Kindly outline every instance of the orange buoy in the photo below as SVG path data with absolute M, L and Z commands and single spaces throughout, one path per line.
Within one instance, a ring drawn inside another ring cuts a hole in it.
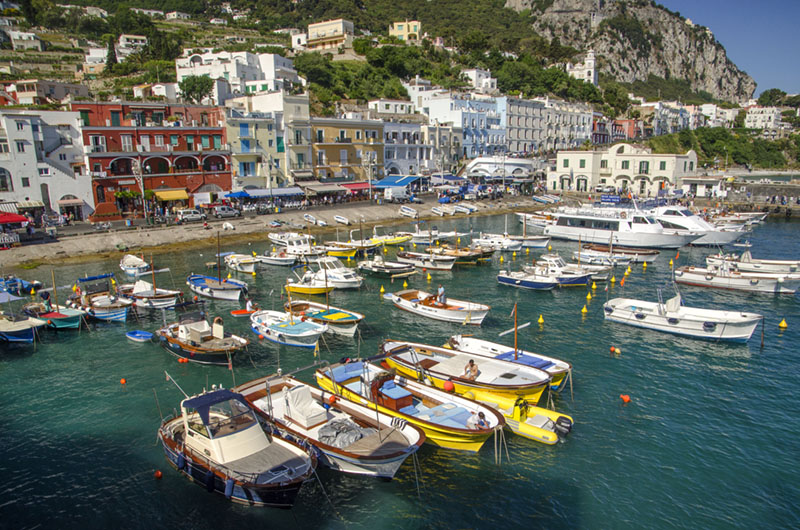
M 154 478 L 157 479 L 161 479 L 163 475 L 161 471 L 162 470 L 156 470 L 154 473 Z
M 126 385 L 127 381 L 125 378 L 121 378 L 123 379 L 120 379 L 120 384 L 122 385 Z
M 263 340 L 264 339 L 264 335 L 263 334 L 259 334 L 258 336 L 259 340 Z
M 445 381 L 443 385 L 443 389 L 448 392 L 453 392 L 455 387 L 454 386 L 453 382 L 448 380 L 449 381 Z
M 615 353 L 616 349 L 614 346 L 611 346 L 610 349 L 610 353 Z
M 630 402 L 631 400 L 630 396 L 625 394 L 621 394 L 620 397 L 621 400 L 626 404 Z
M 196 302 L 198 301 L 198 296 L 195 295 L 193 298 L 193 301 Z
M 52 325 L 52 320 L 49 320 L 48 318 L 47 323 L 48 325 Z
M 335 395 L 331 395 L 328 400 L 330 404 L 334 404 L 337 400 L 337 399 Z

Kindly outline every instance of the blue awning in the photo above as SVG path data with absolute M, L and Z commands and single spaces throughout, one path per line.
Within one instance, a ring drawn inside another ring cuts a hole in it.
M 210 407 L 216 404 L 230 400 L 235 400 L 241 402 L 247 409 L 251 409 L 241 394 L 235 393 L 226 389 L 219 390 L 210 392 L 185 400 L 182 405 L 186 408 L 192 408 L 197 411 L 205 425 L 209 425 L 209 411 Z
M 467 178 L 457 176 L 450 174 L 436 174 L 431 176 L 431 182 L 433 185 L 442 184 L 456 184 L 456 185 L 467 182 Z
M 274 197 L 294 195 L 304 195 L 303 189 L 294 186 L 292 187 L 264 189 L 250 189 L 244 190 L 249 198 L 257 198 Z
M 248 198 L 249 196 L 247 192 L 248 191 L 238 191 L 230 193 L 229 193 L 224 196 L 227 198 Z
M 393 187 L 405 187 L 415 182 L 421 178 L 418 176 L 413 176 L 391 175 L 374 184 L 373 187 L 379 189 Z

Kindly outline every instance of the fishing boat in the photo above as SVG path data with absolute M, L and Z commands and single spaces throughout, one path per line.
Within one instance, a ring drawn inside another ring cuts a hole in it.
M 507 236 L 499 234 L 487 234 L 481 233 L 478 238 L 473 239 L 473 244 L 478 246 L 491 248 L 495 250 L 511 252 L 521 251 L 522 246 L 522 240 L 515 240 Z
M 389 261 L 385 260 L 382 255 L 376 254 L 372 259 L 358 262 L 357 269 L 364 274 L 369 274 L 376 277 L 387 278 L 404 277 L 415 273 L 415 267 L 411 264 Z
M 378 230 L 382 226 L 377 225 L 373 227 L 373 235 L 372 240 L 381 245 L 398 245 L 411 240 L 412 236 L 408 233 L 392 233 L 392 232 L 380 234 Z
M 306 320 L 310 320 L 319 324 L 326 324 L 330 332 L 337 334 L 349 336 L 354 336 L 358 328 L 359 323 L 365 318 L 364 315 L 356 312 L 321 303 L 303 300 L 289 300 L 284 306 L 285 310 L 293 314 L 297 319 Z
M 221 300 L 238 301 L 242 296 L 247 294 L 248 286 L 246 282 L 228 278 L 223 280 L 221 274 L 221 254 L 219 250 L 220 244 L 220 237 L 218 231 L 217 236 L 217 267 L 218 276 L 215 278 L 193 273 L 188 276 L 186 283 L 192 291 L 201 296 Z
M 260 378 L 238 386 L 234 390 L 241 393 L 251 407 L 265 420 L 278 426 L 295 439 L 306 440 L 317 449 L 320 464 L 335 470 L 354 475 L 371 476 L 391 480 L 406 459 L 418 450 L 425 441 L 425 435 L 422 430 L 410 423 L 395 421 L 393 417 L 362 405 L 339 398 L 333 394 L 313 387 L 289 376 L 274 375 Z
M 130 254 L 126 254 L 120 261 L 120 269 L 128 275 L 137 276 L 145 273 L 150 270 L 150 265 L 141 257 Z
M 582 245 L 582 251 L 592 251 L 598 255 L 603 254 L 613 260 L 625 257 L 629 258 L 630 262 L 635 263 L 646 263 L 650 266 L 660 254 L 659 250 L 634 247 L 628 247 L 615 245 L 601 244 L 593 244 L 591 243 Z
M 490 261 L 495 251 L 493 248 L 488 248 L 476 246 L 474 247 L 466 247 L 452 246 L 448 244 L 443 244 L 438 247 L 431 247 L 428 252 L 434 255 L 446 256 L 455 258 L 455 265 L 475 265 L 479 263 L 485 263 Z
M 262 254 L 256 256 L 260 263 L 268 265 L 283 266 L 292 266 L 296 261 L 296 256 L 288 254 L 284 248 L 279 251 L 271 251 L 267 250 Z
M 308 319 L 296 318 L 290 313 L 267 310 L 262 310 L 254 312 L 250 317 L 252 331 L 257 335 L 273 342 L 289 346 L 308 348 L 315 348 L 320 337 L 329 327 L 325 324 L 319 324 Z
M 443 271 L 452 270 L 456 260 L 455 256 L 449 256 L 430 253 L 423 253 L 404 251 L 398 251 L 397 256 L 398 262 L 412 265 L 418 268 L 422 268 L 432 270 L 439 270 Z
M 559 285 L 557 278 L 548 274 L 542 274 L 534 270 L 529 272 L 521 271 L 516 271 L 500 270 L 497 276 L 498 283 L 514 287 L 533 290 L 551 290 Z
M 203 486 L 208 491 L 223 495 L 231 501 L 252 506 L 291 508 L 303 483 L 311 477 L 316 466 L 316 458 L 310 447 L 287 440 L 268 423 L 258 418 L 243 395 L 221 388 L 184 399 L 181 403 L 181 415 L 167 416 L 159 426 L 158 435 L 168 462 L 191 481 Z
M 439 389 L 452 388 L 453 392 L 476 400 L 495 404 L 503 408 L 512 408 L 515 401 L 521 397 L 533 405 L 537 405 L 543 393 L 549 386 L 551 378 L 547 372 L 527 365 L 485 357 L 481 357 L 451 349 L 410 342 L 387 340 L 380 346 L 380 353 L 386 356 L 384 362 L 400 375 L 421 380 L 426 380 Z M 473 378 L 469 377 L 467 367 L 471 361 L 477 365 L 477 375 Z
M 144 280 L 140 279 L 133 284 L 124 284 L 120 286 L 120 292 L 126 297 L 134 301 L 136 307 L 147 309 L 163 309 L 174 308 L 183 294 L 179 291 L 160 288 Z
M 70 307 L 83 310 L 90 316 L 98 320 L 120 322 L 124 322 L 127 318 L 133 300 L 118 294 L 115 285 L 114 274 L 107 273 L 95 276 L 79 278 L 73 294 L 67 303 Z
M 324 256 L 327 252 L 324 247 L 313 245 L 313 237 L 301 234 L 296 237 L 286 239 L 284 242 L 285 248 L 285 252 L 290 255 L 295 256 L 298 260 L 302 260 L 306 258 Z
M 205 313 L 196 311 L 179 315 L 178 321 L 166 325 L 155 332 L 162 347 L 177 357 L 183 358 L 195 363 L 213 365 L 228 365 L 237 352 L 248 346 L 249 340 L 225 331 L 222 317 L 215 317 L 212 326 L 208 322 Z
M 756 272 L 783 274 L 797 273 L 800 266 L 800 260 L 779 260 L 759 259 L 753 258 L 749 250 L 746 250 L 739 255 L 733 254 L 720 253 L 706 257 L 706 262 L 709 267 L 719 267 L 726 263 L 732 266 L 743 273 Z
M 560 286 L 576 286 L 587 285 L 592 278 L 593 272 L 587 269 L 577 265 L 569 265 L 557 254 L 544 254 L 533 260 L 532 265 L 523 267 L 523 271 L 544 276 L 550 276 L 556 279 Z
M 298 275 L 296 278 L 288 278 L 285 287 L 286 293 L 299 294 L 306 294 L 310 295 L 317 294 L 323 294 L 330 293 L 334 288 L 333 286 L 323 281 L 315 279 L 314 274 L 310 271 L 306 271 L 302 277 Z
M 458 300 L 447 297 L 444 303 L 438 302 L 436 295 L 415 289 L 408 289 L 393 293 L 387 293 L 386 298 L 390 299 L 398 308 L 436 320 L 465 324 L 480 325 L 490 310 L 490 306 L 478 303 Z
M 800 275 L 785 275 L 765 273 L 745 273 L 735 270 L 731 267 L 724 264 L 718 268 L 703 268 L 688 266 L 680 267 L 674 271 L 674 282 L 686 285 L 755 292 L 781 294 L 793 294 L 800 286 Z
M 41 319 L 22 314 L 15 314 L 10 311 L 0 311 L 0 341 L 19 343 L 33 343 L 36 337 L 36 329 L 46 325 L 46 321 Z M 23 299 L 7 292 L 0 291 L 0 305 Z
M 346 225 L 350 225 L 351 223 L 349 219 L 348 218 L 341 215 L 334 215 L 334 221 L 338 223 Z
M 369 253 L 374 253 L 383 242 L 369 238 L 365 238 L 363 234 L 363 229 L 361 226 L 361 222 L 359 222 L 360 229 L 355 229 L 350 231 L 350 239 L 346 242 L 342 242 L 341 244 L 357 249 L 358 255 L 365 256 Z M 358 238 L 354 237 L 356 232 L 358 232 Z
M 251 274 L 255 271 L 256 266 L 259 261 L 256 257 L 250 255 L 233 253 L 223 253 L 225 263 L 228 268 L 234 271 Z
M 676 295 L 665 302 L 654 302 L 642 300 L 622 298 L 614 298 L 604 304 L 604 314 L 606 320 L 643 328 L 695 338 L 719 341 L 746 342 L 750 339 L 757 325 L 763 321 L 763 316 L 759 314 L 735 311 L 727 311 L 683 306 L 680 294 Z
M 329 241 L 320 246 L 326 251 L 328 256 L 339 258 L 354 258 L 360 250 L 356 247 L 352 246 L 342 242 L 334 241 Z
M 51 291 L 41 290 L 39 294 L 41 301 L 26 303 L 22 308 L 22 312 L 31 317 L 37 318 L 45 321 L 50 329 L 79 329 L 82 323 L 84 323 L 86 312 L 82 309 L 74 308 L 59 304 L 57 286 L 56 288 L 54 271 L 51 270 L 52 282 L 52 287 Z M 51 292 L 53 293 L 51 301 Z
M 401 216 L 408 217 L 414 219 L 418 218 L 418 212 L 414 208 L 404 205 L 399 208 L 399 213 Z
M 24 294 L 33 294 L 40 289 L 44 285 L 40 282 L 35 280 L 33 281 L 27 281 L 13 275 L 10 275 L 0 278 L 0 291 L 4 291 L 16 296 Z
M 357 274 L 354 270 L 346 267 L 338 259 L 328 256 L 316 258 L 315 263 L 320 267 L 314 274 L 314 279 L 333 286 L 338 289 L 357 289 L 361 287 L 363 283 L 363 278 Z
M 338 396 L 419 427 L 426 434 L 426 441 L 438 447 L 471 452 L 477 452 L 491 435 L 504 425 L 504 418 L 492 408 L 469 399 L 439 390 L 403 377 L 395 376 L 383 369 L 366 362 L 358 360 L 353 362 L 335 364 L 316 370 L 315 377 L 320 387 Z M 485 418 L 486 426 L 478 425 L 477 420 L 481 412 Z
M 563 391 L 573 366 L 568 362 L 540 354 L 469 336 L 469 335 L 452 335 L 448 341 L 448 345 L 454 349 L 468 354 L 521 364 L 545 371 L 550 375 L 550 389 L 557 392 Z

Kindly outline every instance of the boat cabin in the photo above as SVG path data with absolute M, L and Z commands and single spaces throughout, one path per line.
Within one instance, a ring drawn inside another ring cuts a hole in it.
M 224 328 L 221 319 L 215 321 L 213 326 L 209 325 L 203 312 L 192 312 L 181 316 L 178 326 L 177 335 L 178 340 L 186 343 L 195 344 L 200 344 L 215 338 L 220 339 L 224 339 Z

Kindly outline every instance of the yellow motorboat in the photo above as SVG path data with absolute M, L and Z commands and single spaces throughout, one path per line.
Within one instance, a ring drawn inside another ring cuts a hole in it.
M 352 258 L 356 256 L 358 249 L 354 247 L 337 242 L 327 242 L 323 247 L 326 251 L 328 256 L 340 258 Z
M 385 363 L 402 374 L 421 381 L 426 380 L 438 388 L 447 389 L 463 395 L 469 392 L 474 399 L 495 404 L 502 409 L 511 409 L 517 398 L 522 397 L 531 404 L 536 405 L 550 382 L 550 374 L 537 368 L 500 360 L 474 356 L 455 350 L 415 343 L 387 340 L 381 345 L 382 353 L 386 355 Z M 473 373 L 468 373 L 467 365 L 474 364 Z
M 379 234 L 377 229 L 382 227 L 379 225 L 373 227 L 373 234 L 372 241 L 378 242 L 379 244 L 388 246 L 401 244 L 411 240 L 413 235 L 409 234 L 399 234 L 393 233 Z
M 574 422 L 571 416 L 547 409 L 529 405 L 521 396 L 515 403 L 512 409 L 499 409 L 506 421 L 506 427 L 516 434 L 535 441 L 549 445 L 555 444 L 563 437 L 570 433 Z M 469 397 L 466 393 L 464 397 Z
M 312 274 L 307 273 L 296 280 L 289 278 L 285 286 L 287 293 L 294 294 L 323 294 L 330 293 L 334 288 L 334 286 L 322 281 L 315 280 Z
M 413 424 L 425 432 L 427 442 L 443 448 L 475 452 L 481 448 L 491 434 L 502 428 L 504 424 L 504 417 L 489 406 L 394 375 L 378 367 L 362 361 L 335 364 L 315 372 L 316 381 L 320 387 L 344 398 Z M 481 412 L 486 426 L 479 426 L 479 420 Z

